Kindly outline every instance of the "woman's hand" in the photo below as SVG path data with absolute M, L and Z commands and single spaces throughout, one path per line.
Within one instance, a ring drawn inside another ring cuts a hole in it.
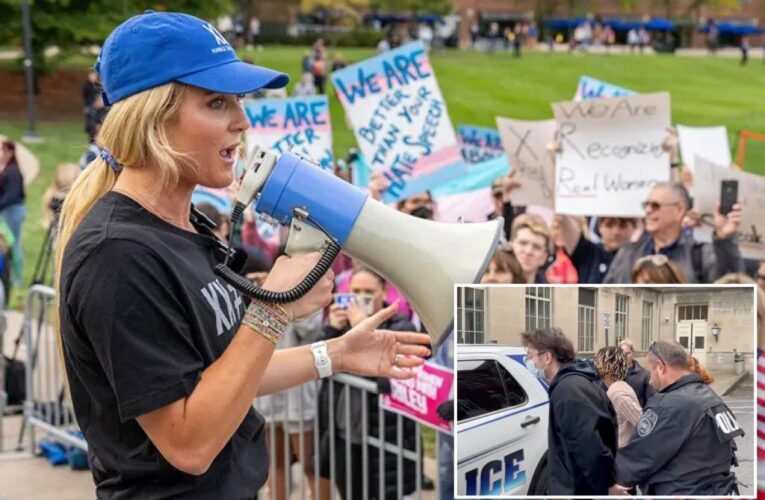
M 299 284 L 318 262 L 321 256 L 317 251 L 312 253 L 295 257 L 279 257 L 263 283 L 263 289 L 277 292 L 289 290 Z M 289 315 L 290 321 L 308 316 L 328 305 L 332 300 L 332 294 L 334 274 L 330 269 L 307 294 L 296 301 L 282 305 Z
M 397 302 L 364 320 L 340 338 L 335 339 L 330 349 L 330 354 L 335 371 L 345 371 L 358 375 L 384 377 L 398 379 L 408 379 L 416 374 L 410 369 L 422 365 L 425 357 L 430 356 L 430 339 L 428 335 L 414 332 L 397 332 L 385 330 L 376 330 L 376 327 L 397 313 L 398 306 Z

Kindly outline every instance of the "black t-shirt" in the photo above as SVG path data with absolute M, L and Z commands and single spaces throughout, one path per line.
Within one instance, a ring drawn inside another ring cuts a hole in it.
M 603 245 L 594 243 L 581 235 L 573 253 L 569 256 L 577 271 L 580 284 L 599 283 L 603 283 L 605 277 L 616 253 L 607 251 Z
M 254 498 L 267 477 L 268 457 L 263 434 L 263 418 L 251 408 L 238 429 L 203 476 L 191 476 L 176 469 L 165 460 L 136 421 L 136 417 L 191 395 L 204 369 L 220 357 L 236 333 L 245 309 L 241 296 L 212 272 L 217 257 L 213 238 L 185 231 L 161 220 L 124 195 L 112 191 L 97 202 L 78 227 L 67 246 L 62 266 L 60 316 L 65 362 L 75 413 L 89 446 L 89 458 L 98 498 L 159 498 L 182 497 L 228 499 Z

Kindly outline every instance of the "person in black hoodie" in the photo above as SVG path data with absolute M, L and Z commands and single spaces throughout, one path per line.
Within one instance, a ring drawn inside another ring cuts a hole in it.
M 335 460 L 335 484 L 343 500 L 364 498 L 362 475 L 363 451 L 362 430 L 362 404 L 367 406 L 367 435 L 376 439 L 379 435 L 379 425 L 378 394 L 367 392 L 352 389 L 347 400 L 340 384 L 334 384 L 334 398 L 330 398 L 329 384 L 334 382 L 328 381 L 322 388 L 319 396 L 320 428 L 320 476 L 326 480 L 331 477 L 330 448 L 334 446 Z M 400 497 L 397 487 L 397 455 L 386 451 L 383 462 L 383 495 L 380 497 L 379 448 L 368 444 L 367 453 L 368 469 L 368 499 L 392 500 Z M 345 306 L 335 303 L 330 306 L 328 319 L 323 328 L 325 340 L 342 336 L 351 328 L 369 316 L 358 301 Z M 371 296 L 373 313 L 385 308 L 386 281 L 372 270 L 362 266 L 355 269 L 350 281 L 350 292 L 359 296 Z M 413 453 L 416 449 L 416 423 L 412 420 L 395 416 L 389 412 L 383 412 L 383 429 L 385 442 L 397 445 L 397 420 L 401 419 L 403 438 L 403 448 Z M 413 460 L 403 459 L 402 495 L 410 495 L 416 488 L 416 469 Z M 403 314 L 396 314 L 380 325 L 379 329 L 394 331 L 411 331 L 416 328 Z M 369 378 L 378 384 L 378 392 L 390 392 L 391 386 L 388 378 Z M 328 425 L 330 404 L 334 409 L 335 434 L 332 443 Z M 350 463 L 346 463 L 346 440 L 351 441 L 350 452 Z M 350 427 L 346 421 L 346 410 L 350 416 Z M 346 475 L 346 470 L 350 470 L 350 479 Z
M 650 375 L 647 370 L 642 367 L 634 358 L 634 345 L 632 341 L 628 339 L 624 339 L 618 345 L 627 356 L 628 362 L 628 369 L 626 381 L 636 393 L 642 409 L 646 406 L 646 402 L 656 393 L 650 383 Z
M 617 423 L 615 411 L 605 392 L 599 387 L 597 373 L 585 363 L 576 360 L 573 345 L 559 328 L 545 328 L 521 333 L 522 344 L 527 348 L 526 361 L 544 372 L 545 379 L 549 382 L 550 415 L 548 429 L 548 453 L 549 495 L 598 495 L 625 494 L 627 489 L 616 484 L 613 466 L 617 447 Z

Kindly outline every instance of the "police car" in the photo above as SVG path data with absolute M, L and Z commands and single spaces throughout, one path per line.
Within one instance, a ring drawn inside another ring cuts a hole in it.
M 548 387 L 525 367 L 525 349 L 520 347 L 506 347 L 494 345 L 460 345 L 457 351 L 457 482 L 459 495 L 545 495 L 547 488 L 547 434 L 549 415 Z

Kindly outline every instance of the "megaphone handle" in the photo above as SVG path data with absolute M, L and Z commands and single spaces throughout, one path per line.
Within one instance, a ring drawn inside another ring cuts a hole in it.
M 287 303 L 296 301 L 310 291 L 329 269 L 342 248 L 334 242 L 330 242 L 323 252 L 318 263 L 297 286 L 290 290 L 281 292 L 275 292 L 261 288 L 239 275 L 224 264 L 218 264 L 213 271 L 241 293 L 253 299 L 271 303 Z

